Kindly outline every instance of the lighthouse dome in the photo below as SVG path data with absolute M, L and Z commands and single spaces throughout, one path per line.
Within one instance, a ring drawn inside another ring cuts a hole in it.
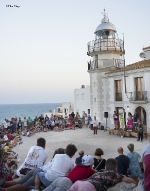
M 100 25 L 98 25 L 94 33 L 97 35 L 95 36 L 102 36 L 104 33 L 109 36 L 110 35 L 114 34 L 116 32 L 116 28 L 115 27 L 112 23 L 109 22 L 109 19 L 105 14 L 104 17 L 102 20 Z

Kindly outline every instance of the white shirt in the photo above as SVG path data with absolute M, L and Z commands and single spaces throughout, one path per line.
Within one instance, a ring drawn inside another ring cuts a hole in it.
M 27 126 L 27 121 L 28 120 L 24 119 L 24 126 Z
M 52 181 L 59 177 L 63 177 L 68 175 L 72 170 L 74 168 L 74 164 L 70 157 L 66 154 L 56 154 L 52 162 L 52 164 L 51 169 L 46 172 L 45 177 L 47 180 Z
M 97 120 L 93 120 L 93 127 L 98 127 L 98 121 Z
M 54 126 L 55 124 L 55 122 L 53 121 L 51 121 L 51 126 Z
M 7 135 L 4 135 L 3 139 L 4 137 L 4 141 L 7 141 L 8 139 Z
M 4 128 L 7 128 L 8 126 L 7 122 L 4 120 L 2 124 L 3 124 Z
M 48 162 L 43 166 L 39 168 L 42 169 L 44 171 L 46 171 L 50 169 L 52 165 L 52 163 L 50 161 Z
M 20 174 L 20 170 L 23 168 L 27 168 L 31 169 L 38 168 L 44 165 L 45 162 L 48 156 L 48 155 L 45 150 L 46 149 L 41 148 L 43 147 L 37 146 L 32 146 L 29 151 L 26 158 L 23 163 L 16 172 L 16 174 L 19 176 L 23 176 Z

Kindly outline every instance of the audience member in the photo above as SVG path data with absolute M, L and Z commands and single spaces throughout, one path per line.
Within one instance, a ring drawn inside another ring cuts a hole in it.
M 82 157 L 84 156 L 84 151 L 82 150 L 80 150 L 78 154 L 79 154 L 79 158 L 78 156 L 75 161 L 76 165 L 81 165 L 82 161 Z
M 28 189 L 33 186 L 35 186 L 35 177 L 38 172 L 44 172 L 45 170 L 49 170 L 51 168 L 51 164 L 53 159 L 56 154 L 64 154 L 64 149 L 62 148 L 58 148 L 60 149 L 56 149 L 53 156 L 52 160 L 48 162 L 43 166 L 42 167 L 33 169 L 26 174 L 23 178 L 17 181 L 6 181 L 4 185 L 4 186 L 8 188 L 4 190 L 7 191 L 16 191 L 18 187 L 18 185 L 20 185 L 19 187 L 20 189 L 22 184 L 22 188 L 25 188 L 25 186 L 27 190 Z
M 16 172 L 16 174 L 14 174 L 13 179 L 23 175 L 27 174 L 28 171 L 33 169 L 36 168 L 43 166 L 48 156 L 48 155 L 45 150 L 46 140 L 43 138 L 38 138 L 37 141 L 37 146 L 32 146 L 29 151 L 26 158 L 23 163 Z
M 128 148 L 130 152 L 126 154 L 128 155 L 127 156 L 129 159 L 129 168 L 131 172 L 131 176 L 138 184 L 138 177 L 141 178 L 143 178 L 143 176 L 141 172 L 141 169 L 139 163 L 139 159 L 141 158 L 140 154 L 134 151 L 134 144 L 130 144 L 126 147 Z
M 128 177 L 124 177 L 124 176 L 116 172 L 117 170 L 117 162 L 115 159 L 111 158 L 106 161 L 106 169 L 101 170 L 94 174 L 90 177 L 87 179 L 83 181 L 78 181 L 74 183 L 68 191 L 79 191 L 83 190 L 90 191 L 98 191 L 102 190 L 104 191 L 120 182 L 132 183 L 136 184 L 136 183 L 133 179 Z
M 105 166 L 106 160 L 101 157 L 103 154 L 104 156 L 104 153 L 102 149 L 101 148 L 97 148 L 95 151 L 94 156 L 95 154 L 94 160 L 94 164 L 93 169 L 97 170 L 98 171 L 105 168 Z
M 35 178 L 35 189 L 30 190 L 33 191 L 39 190 L 41 183 L 45 184 L 43 185 L 47 187 L 56 179 L 56 178 L 66 176 L 71 172 L 74 167 L 74 165 L 71 159 L 73 157 L 77 150 L 76 146 L 72 144 L 70 144 L 66 147 L 65 154 L 56 154 L 53 160 L 52 164 L 51 169 L 45 172 L 41 172 L 37 173 L 36 177 Z
M 119 156 L 115 158 L 117 162 L 118 166 L 117 171 L 118 173 L 126 176 L 128 175 L 129 163 L 129 158 L 122 153 L 124 152 L 122 147 L 120 147 L 117 149 Z
M 142 161 L 144 168 L 144 188 L 146 191 L 150 191 L 150 143 L 146 144 L 143 148 L 142 153 L 141 163 Z

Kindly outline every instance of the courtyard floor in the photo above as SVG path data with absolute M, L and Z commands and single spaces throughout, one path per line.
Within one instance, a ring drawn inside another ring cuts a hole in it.
M 111 135 L 107 132 L 101 131 L 103 130 L 98 130 L 98 134 L 97 135 L 93 135 L 93 131 L 88 128 L 84 127 L 82 129 L 70 130 L 66 130 L 62 132 L 52 132 L 54 131 L 47 132 L 43 132 L 37 133 L 31 137 L 23 137 L 23 144 L 19 145 L 16 146 L 13 150 L 17 152 L 18 153 L 21 160 L 19 166 L 23 162 L 25 158 L 30 147 L 36 145 L 36 142 L 37 138 L 42 137 L 46 139 L 46 150 L 48 154 L 48 158 L 47 161 L 51 159 L 55 150 L 56 149 L 62 147 L 60 148 L 65 148 L 69 143 L 75 144 L 78 150 L 84 150 L 85 154 L 89 154 L 93 156 L 94 156 L 94 152 L 96 148 L 101 148 L 104 150 L 104 154 L 103 158 L 107 159 L 116 157 L 118 155 L 117 150 L 118 146 L 123 146 L 125 155 L 128 151 L 127 146 L 129 143 L 133 143 L 135 146 L 135 151 L 139 153 L 140 154 L 142 154 L 142 149 L 145 144 L 150 143 L 150 137 L 147 138 L 149 139 L 144 139 L 143 142 L 138 142 L 136 138 L 128 137 L 123 138 L 119 137 L 116 135 Z M 73 158 L 74 161 L 76 157 L 78 157 L 78 151 Z

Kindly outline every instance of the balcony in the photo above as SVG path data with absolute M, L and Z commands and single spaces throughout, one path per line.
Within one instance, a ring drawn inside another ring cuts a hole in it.
M 110 67 L 114 67 L 123 68 L 124 66 L 124 60 L 120 59 L 97 59 L 99 60 L 89 61 L 88 64 L 88 70 L 100 69 Z
M 122 101 L 122 93 L 116 93 L 115 96 L 116 100 L 114 101 Z
M 139 103 L 137 102 L 142 103 L 147 103 L 148 101 L 147 95 L 147 91 L 138 91 L 136 92 L 130 92 L 126 93 L 128 94 L 129 101 L 132 103 Z
M 124 50 L 123 49 L 123 41 L 121 39 L 109 38 L 107 39 L 98 39 L 91 41 L 87 44 L 87 55 L 90 55 L 90 53 L 97 51 L 109 50 L 120 51 Z

